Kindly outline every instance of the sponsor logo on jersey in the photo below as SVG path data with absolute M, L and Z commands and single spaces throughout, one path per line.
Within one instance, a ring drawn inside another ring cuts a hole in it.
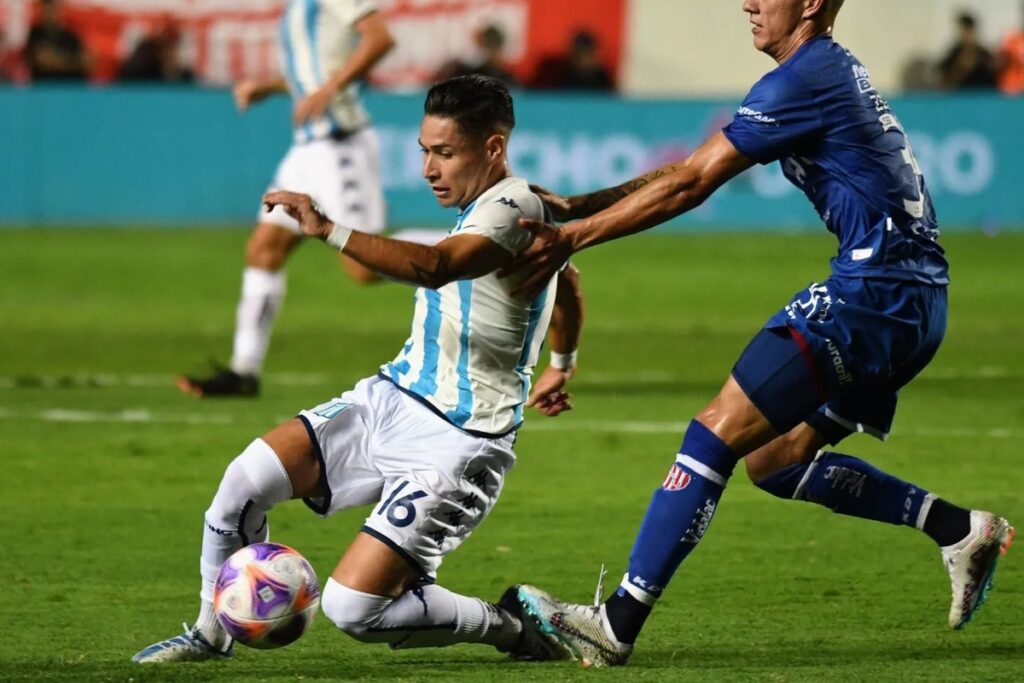
M 741 106 L 737 111 L 737 115 L 743 117 L 750 118 L 762 123 L 774 124 L 777 123 L 776 119 L 766 115 L 759 111 L 757 111 L 745 106 Z
M 662 488 L 667 491 L 678 491 L 686 488 L 692 480 L 692 476 L 681 467 L 678 463 L 674 463 L 663 483 Z
M 496 200 L 497 202 L 519 211 L 521 211 L 521 209 L 514 199 L 505 197 L 501 197 Z

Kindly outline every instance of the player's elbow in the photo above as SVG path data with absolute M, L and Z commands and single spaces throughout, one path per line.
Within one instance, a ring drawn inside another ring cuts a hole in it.
M 704 202 L 710 195 L 713 190 L 710 183 L 706 182 L 702 174 L 695 172 L 675 177 L 667 190 L 668 196 L 666 203 L 670 212 L 674 216 L 692 210 Z

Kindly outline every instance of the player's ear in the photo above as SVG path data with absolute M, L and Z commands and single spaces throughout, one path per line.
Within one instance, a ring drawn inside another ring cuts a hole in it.
M 825 12 L 828 8 L 830 0 L 802 0 L 804 7 L 802 18 L 807 19 L 815 18 Z
M 485 150 L 488 157 L 491 161 L 497 161 L 505 154 L 507 145 L 507 137 L 500 133 L 494 133 L 488 137 L 485 143 Z

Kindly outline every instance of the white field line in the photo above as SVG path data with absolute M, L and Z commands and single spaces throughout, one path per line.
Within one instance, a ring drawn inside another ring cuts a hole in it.
M 37 377 L 29 376 L 0 376 L 0 389 L 29 388 L 80 388 L 135 387 L 139 388 L 158 387 L 173 387 L 177 376 L 168 374 L 121 374 L 99 373 L 93 374 L 49 375 Z M 686 375 L 660 370 L 642 370 L 633 372 L 616 372 L 584 371 L 579 378 L 580 383 L 595 385 L 609 385 L 641 382 L 662 383 L 683 382 L 689 379 Z M 340 389 L 346 388 L 358 381 L 359 377 L 348 379 L 344 376 L 324 373 L 269 373 L 263 377 L 267 385 L 302 386 L 336 386 Z M 923 380 L 1002 379 L 1021 377 L 1021 373 L 997 366 L 982 366 L 966 372 L 955 370 L 928 370 L 922 376 Z
M 100 411 L 58 408 L 39 410 L 20 410 L 0 409 L 0 420 L 25 420 L 65 423 L 187 424 L 192 425 L 233 425 L 251 422 L 257 418 L 243 420 L 234 414 L 205 412 L 201 413 L 161 413 L 142 408 L 135 408 L 116 411 Z M 665 434 L 682 435 L 688 423 L 673 421 L 594 421 L 570 419 L 545 419 L 539 417 L 528 422 L 523 429 L 529 432 L 567 432 Z M 1024 430 L 1005 428 L 974 429 L 973 428 L 899 429 L 895 434 L 899 436 L 988 439 L 1024 438 Z M 278 423 L 292 416 L 279 416 L 271 422 Z

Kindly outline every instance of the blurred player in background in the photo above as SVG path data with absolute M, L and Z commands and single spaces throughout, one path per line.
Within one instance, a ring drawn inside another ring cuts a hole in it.
M 625 664 L 644 622 L 677 568 L 704 536 L 735 465 L 745 456 L 747 473 L 760 488 L 781 498 L 814 502 L 838 513 L 920 529 L 938 544 L 953 587 L 949 626 L 962 628 L 984 600 L 998 558 L 1012 540 L 1013 530 L 1005 519 L 988 512 L 960 508 L 915 485 L 882 472 L 859 458 L 824 449 L 859 431 L 885 440 L 892 424 L 899 390 L 925 367 L 938 349 L 946 328 L 948 272 L 930 196 L 902 126 L 857 59 L 832 39 L 831 30 L 843 0 L 745 0 L 755 46 L 780 64 L 754 86 L 728 126 L 710 138 L 687 159 L 663 167 L 616 188 L 574 198 L 547 197 L 561 219 L 582 218 L 558 230 L 533 222 L 524 222 L 537 238 L 518 269 L 526 292 L 549 278 L 554 266 L 581 249 L 651 228 L 700 205 L 722 184 L 757 163 L 781 162 L 785 176 L 805 193 L 840 246 L 827 279 L 798 292 L 750 341 L 718 395 L 692 420 L 666 479 L 654 494 L 630 555 L 627 572 L 614 595 L 602 605 L 567 605 L 528 585 L 520 588 L 519 599 L 545 632 L 558 635 L 587 665 Z
M 364 77 L 394 46 L 392 35 L 374 0 L 289 0 L 280 21 L 280 56 L 282 76 L 266 82 L 243 80 L 234 87 L 234 98 L 241 112 L 275 93 L 290 93 L 294 99 L 294 142 L 279 166 L 269 188 L 309 193 L 329 217 L 366 233 L 377 234 L 384 230 L 386 217 L 380 177 L 378 139 L 358 95 L 356 81 Z M 197 396 L 256 396 L 259 391 L 259 378 L 270 341 L 274 321 L 282 306 L 285 293 L 285 263 L 302 238 L 297 222 L 280 208 L 270 211 L 263 207 L 248 243 L 230 367 L 220 368 L 211 377 L 179 377 L 178 387 Z M 376 273 L 351 259 L 341 257 L 347 272 L 360 283 L 375 281 Z
M 582 323 L 582 301 L 576 271 L 569 265 L 552 275 L 536 297 L 523 300 L 509 294 L 516 283 L 495 274 L 533 239 L 516 224 L 521 217 L 543 220 L 546 209 L 524 180 L 509 174 L 506 145 L 515 121 L 511 95 L 499 80 L 467 75 L 434 86 L 427 95 L 419 142 L 424 154 L 423 173 L 440 206 L 461 209 L 449 237 L 433 246 L 383 238 L 332 223 L 304 193 L 268 192 L 265 201 L 286 211 L 307 235 L 320 238 L 363 265 L 394 278 L 418 284 L 411 336 L 396 358 L 342 396 L 312 408 L 255 440 L 229 465 L 206 515 L 201 557 L 201 608 L 196 624 L 185 633 L 145 648 L 132 659 L 141 663 L 214 659 L 230 654 L 232 643 L 212 611 L 213 584 L 222 563 L 241 546 L 268 539 L 267 511 L 287 499 L 301 498 L 320 515 L 379 501 L 323 588 L 321 609 L 342 631 L 363 642 L 389 643 L 392 648 L 434 647 L 464 642 L 486 643 L 521 659 L 562 657 L 558 644 L 523 626 L 519 604 L 510 593 L 497 605 L 450 592 L 433 582 L 444 556 L 459 546 L 490 512 L 515 461 L 513 446 L 527 404 L 552 417 L 571 407 L 564 387 L 575 370 L 575 354 Z M 531 378 L 550 320 L 551 362 L 530 394 Z

